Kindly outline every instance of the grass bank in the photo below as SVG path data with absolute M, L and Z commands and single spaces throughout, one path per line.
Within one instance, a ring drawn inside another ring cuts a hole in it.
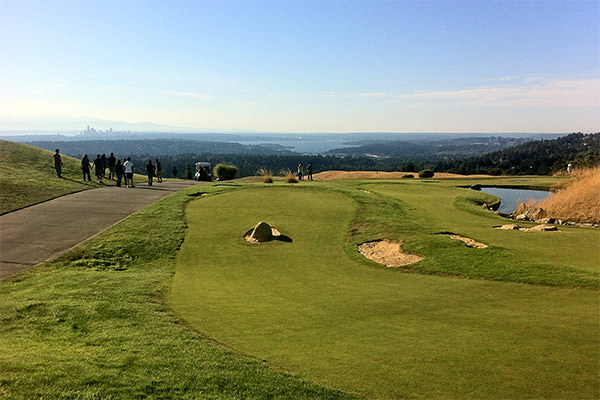
M 174 273 L 175 256 L 183 240 L 185 229 L 183 211 L 186 204 L 200 188 L 193 188 L 164 199 L 52 262 L 0 283 L 0 398 L 8 399 L 53 398 L 124 399 L 128 398 L 251 399 L 351 398 L 347 394 L 326 388 L 269 367 L 270 363 L 228 349 L 197 333 L 165 306 L 163 298 Z M 225 188 L 205 186 L 202 191 L 217 192 Z
M 56 175 L 53 164 L 53 152 L 23 144 L 6 141 L 0 141 L 0 187 L 0 215 L 12 211 L 34 204 L 67 194 L 100 186 L 95 183 L 82 181 L 82 176 L 79 160 L 63 155 L 63 179 L 59 179 Z
M 62 154 L 61 157 L 63 162 L 62 179 L 57 178 L 53 162 L 53 152 L 24 144 L 0 140 L 0 215 L 71 193 L 104 186 L 113 186 L 117 182 L 105 179 L 103 185 L 98 184 L 95 180 L 84 182 L 80 166 L 82 161 Z M 146 182 L 146 176 L 136 174 L 134 182 Z M 93 179 L 95 178 L 93 168 L 91 174 Z

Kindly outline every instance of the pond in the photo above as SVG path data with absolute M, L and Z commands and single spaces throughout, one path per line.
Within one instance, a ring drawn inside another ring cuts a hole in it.
M 498 197 L 501 199 L 501 203 L 498 212 L 505 214 L 509 214 L 514 212 L 519 204 L 533 199 L 538 200 L 544 199 L 549 196 L 551 192 L 542 190 L 521 189 L 490 187 L 482 187 L 481 191 Z

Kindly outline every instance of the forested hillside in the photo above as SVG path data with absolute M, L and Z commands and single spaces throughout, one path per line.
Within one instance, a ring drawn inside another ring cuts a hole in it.
M 506 174 L 512 175 L 535 174 L 544 175 L 565 169 L 569 163 L 576 167 L 591 167 L 600 164 L 600 133 L 589 134 L 573 133 L 566 136 L 551 140 L 533 141 L 503 150 L 485 154 L 460 160 L 443 161 L 436 163 L 435 170 L 466 174 L 472 174 L 483 173 L 495 175 Z
M 53 151 L 59 147 L 62 153 L 79 158 L 84 154 L 92 155 L 104 153 L 108 155 L 112 152 L 121 157 L 148 154 L 158 155 L 199 154 L 205 153 L 218 154 L 294 154 L 287 148 L 277 144 L 258 144 L 246 145 L 229 142 L 217 142 L 179 139 L 145 139 L 141 140 L 90 140 L 68 141 L 32 141 L 27 144 Z
M 367 156 L 378 158 L 388 158 L 401 159 L 407 161 L 430 161 L 461 158 L 468 156 L 495 151 L 518 145 L 533 140 L 530 138 L 524 138 L 489 137 L 486 136 L 482 137 L 475 137 L 448 139 L 423 142 L 411 141 L 401 141 L 395 140 L 391 141 L 365 142 L 359 146 L 335 149 L 329 151 L 328 153 L 338 155 Z

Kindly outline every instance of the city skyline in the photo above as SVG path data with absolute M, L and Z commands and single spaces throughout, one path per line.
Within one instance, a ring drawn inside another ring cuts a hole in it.
M 0 92 L 0 130 L 45 129 L 82 130 L 86 125 L 129 130 L 135 125 L 190 130 L 285 132 L 594 132 L 600 130 L 600 3 L 595 1 L 509 1 L 499 2 L 443 1 L 231 1 L 121 2 L 38 1 L 20 2 L 11 0 L 0 3 Z

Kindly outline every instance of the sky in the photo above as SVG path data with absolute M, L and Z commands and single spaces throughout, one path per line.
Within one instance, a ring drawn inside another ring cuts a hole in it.
M 0 0 L 0 130 L 31 129 L 84 129 L 88 123 L 99 129 L 122 129 L 136 123 L 153 123 L 158 130 L 165 127 L 194 131 L 327 132 L 523 132 L 556 133 L 600 131 L 600 1 L 293 1 L 188 1 Z

